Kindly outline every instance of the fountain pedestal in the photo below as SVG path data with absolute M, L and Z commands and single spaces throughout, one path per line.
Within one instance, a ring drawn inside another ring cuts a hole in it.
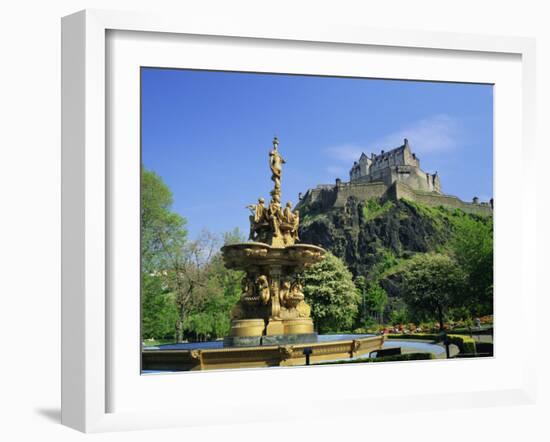
M 326 252 L 315 245 L 295 244 L 284 247 L 273 247 L 265 243 L 249 242 L 223 246 L 222 251 L 226 267 L 243 270 L 247 273 L 242 282 L 242 293 L 239 301 L 232 310 L 231 334 L 223 340 L 226 346 L 271 345 L 294 343 L 316 342 L 316 335 L 310 315 L 311 310 L 304 299 L 300 277 L 300 273 L 308 266 L 320 261 Z
M 283 321 L 281 320 L 273 319 L 269 319 L 267 324 L 266 327 L 265 334 L 269 336 L 283 335 L 284 333 L 284 328 Z

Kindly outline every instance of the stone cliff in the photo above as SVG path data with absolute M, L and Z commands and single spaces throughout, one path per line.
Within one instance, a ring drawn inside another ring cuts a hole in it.
M 300 208 L 302 223 L 299 234 L 301 241 L 323 247 L 344 260 L 355 277 L 361 275 L 369 278 L 374 271 L 382 271 L 381 266 L 388 266 L 400 259 L 406 259 L 414 254 L 434 251 L 445 245 L 451 236 L 453 216 L 469 216 L 481 219 L 486 218 L 475 214 L 466 214 L 460 210 L 441 207 L 432 207 L 406 199 L 390 200 L 379 199 L 361 200 L 353 196 L 348 198 L 343 207 L 325 207 L 319 204 L 302 204 Z

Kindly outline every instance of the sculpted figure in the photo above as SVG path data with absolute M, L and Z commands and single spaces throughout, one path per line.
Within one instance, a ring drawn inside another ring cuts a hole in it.
M 292 204 L 291 202 L 287 202 L 285 208 L 283 212 L 283 218 L 285 222 L 292 225 L 294 222 L 294 215 L 292 211 Z
M 272 180 L 274 181 L 276 189 L 280 189 L 280 183 L 282 168 L 282 164 L 285 164 L 285 160 L 281 156 L 278 151 L 278 140 L 276 136 L 273 141 L 273 148 L 270 152 L 269 157 L 270 166 L 272 173 Z
M 299 240 L 298 236 L 299 218 L 299 211 L 292 211 L 292 202 L 287 202 L 286 206 L 283 212 L 283 217 L 284 221 L 292 226 L 290 233 L 292 237 L 295 241 Z
M 288 297 L 289 293 L 290 293 L 291 285 L 290 281 L 286 280 L 284 280 L 281 284 L 280 291 L 279 289 L 280 304 L 284 306 Z
M 266 276 L 264 275 L 260 275 L 256 280 L 256 285 L 262 304 L 266 305 L 269 302 L 270 296 L 269 282 Z
M 299 241 L 298 231 L 299 227 L 299 219 L 300 219 L 298 210 L 296 210 L 293 212 L 294 218 L 294 220 L 292 233 L 295 241 Z
M 260 223 L 266 219 L 266 208 L 264 205 L 264 199 L 259 197 L 257 205 L 250 205 L 246 207 L 251 211 L 251 215 L 249 217 L 250 223 L 250 227 L 249 240 L 254 240 L 256 237 L 256 225 Z
M 303 299 L 304 297 L 302 290 L 303 290 L 303 287 L 300 281 L 296 280 L 292 285 L 291 288 L 290 293 L 293 298 L 298 299 Z
M 283 215 L 280 204 L 280 200 L 277 194 L 273 194 L 271 202 L 267 210 L 267 216 L 270 224 L 273 231 L 273 236 L 280 236 L 280 223 L 283 217 Z

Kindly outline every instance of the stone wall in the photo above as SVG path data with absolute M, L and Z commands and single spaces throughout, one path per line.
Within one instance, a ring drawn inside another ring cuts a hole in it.
M 334 206 L 337 195 L 336 186 L 334 185 L 319 185 L 313 189 L 309 189 L 296 205 L 296 209 L 300 210 L 301 207 L 305 205 L 316 210 L 324 211 L 329 210 Z
M 379 198 L 393 200 L 406 199 L 432 207 L 442 206 L 451 209 L 460 209 L 467 213 L 471 213 L 486 216 L 492 215 L 492 208 L 488 205 L 470 203 L 464 202 L 455 196 L 417 190 L 400 181 L 396 181 L 389 185 L 383 182 L 361 183 L 343 183 L 336 185 L 320 185 L 308 191 L 297 206 L 298 210 L 303 205 L 316 206 L 318 210 L 325 211 L 334 207 L 339 208 L 344 207 L 349 197 L 354 197 L 363 201 Z
M 472 213 L 484 216 L 492 215 L 492 210 L 490 206 L 486 205 L 467 203 L 454 196 L 421 191 L 413 189 L 405 184 L 397 182 L 388 189 L 387 197 L 395 200 L 404 198 L 432 207 L 442 206 L 451 209 L 460 209 L 467 213 Z
M 344 183 L 336 188 L 337 194 L 334 205 L 334 207 L 344 207 L 349 197 L 352 196 L 360 200 L 366 200 L 378 198 L 382 198 L 385 194 L 388 187 L 383 182 L 376 182 L 372 183 L 358 183 L 356 184 Z

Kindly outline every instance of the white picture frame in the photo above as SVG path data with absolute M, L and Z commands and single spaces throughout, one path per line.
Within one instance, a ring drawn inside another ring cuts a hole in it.
M 510 57 L 513 75 L 510 85 L 518 83 L 521 91 L 510 90 L 510 103 L 516 103 L 520 109 L 510 109 L 510 115 L 502 117 L 500 128 L 516 122 L 512 138 L 520 144 L 521 172 L 525 176 L 534 168 L 535 48 L 533 39 L 408 31 L 396 33 L 385 30 L 310 25 L 303 27 L 264 22 L 247 23 L 211 22 L 187 18 L 93 10 L 87 10 L 62 18 L 62 393 L 62 423 L 85 432 L 177 426 L 208 425 L 214 414 L 219 422 L 253 422 L 296 418 L 298 414 L 292 409 L 277 407 L 268 416 L 260 409 L 248 409 L 246 413 L 227 415 L 223 407 L 244 405 L 254 387 L 262 384 L 268 375 L 291 387 L 309 386 L 300 369 L 256 370 L 216 373 L 188 373 L 177 375 L 180 384 L 186 375 L 196 387 L 189 396 L 189 406 L 170 407 L 170 392 L 174 387 L 167 375 L 148 382 L 166 398 L 167 408 L 148 398 L 150 408 L 115 407 L 109 398 L 115 388 L 113 372 L 114 348 L 121 349 L 111 339 L 120 320 L 113 312 L 110 298 L 109 251 L 117 230 L 110 225 L 118 197 L 112 194 L 112 169 L 117 166 L 108 147 L 113 135 L 106 132 L 106 121 L 113 117 L 108 106 L 109 83 L 108 66 L 121 52 L 109 52 L 107 33 L 137 33 L 145 39 L 166 37 L 175 42 L 179 38 L 208 36 L 226 40 L 224 44 L 244 40 L 258 44 L 284 44 L 286 48 L 323 45 L 333 51 L 370 47 L 381 54 L 398 49 L 402 58 L 409 51 L 424 50 L 434 58 L 467 54 L 482 63 L 492 56 Z M 471 390 L 459 381 L 453 391 L 438 392 L 437 388 L 428 388 L 423 396 L 389 383 L 374 393 L 377 403 L 367 400 L 373 393 L 358 386 L 354 394 L 349 393 L 354 378 L 369 369 L 369 375 L 382 376 L 382 370 L 418 376 L 427 367 L 426 363 L 404 364 L 382 364 L 376 367 L 322 367 L 325 395 L 316 393 L 303 400 L 310 410 L 300 409 L 300 416 L 322 416 L 325 408 L 342 415 L 364 414 L 388 404 L 396 411 L 395 399 L 407 395 L 415 400 L 417 409 L 428 409 L 496 405 L 502 403 L 533 403 L 535 395 L 535 358 L 514 364 L 506 381 L 498 378 L 486 388 L 476 385 Z M 507 212 L 506 198 L 520 198 L 522 210 L 514 218 L 495 226 L 497 236 L 504 237 L 507 229 L 520 228 L 521 235 L 513 245 L 521 261 L 521 276 L 508 288 L 495 282 L 495 298 L 515 288 L 519 290 L 517 316 L 523 315 L 536 306 L 535 267 L 526 265 L 536 248 L 535 227 L 536 192 L 521 188 L 496 187 L 496 220 L 500 214 L 508 219 L 514 212 Z M 455 366 L 444 370 L 488 370 L 508 354 L 497 347 L 494 361 L 452 361 Z M 496 340 L 512 338 L 506 321 L 509 311 L 496 307 Z M 506 278 L 507 254 L 496 242 L 496 272 Z M 346 369 L 345 393 L 338 399 L 326 379 L 340 382 L 341 369 Z M 218 412 L 206 413 L 210 395 L 201 398 L 201 389 L 215 389 Z M 402 73 L 395 66 L 393 78 L 423 79 Z M 456 73 L 456 81 L 468 81 L 468 73 Z M 504 157 L 496 157 L 503 167 L 510 167 Z M 535 342 L 525 342 L 523 348 L 527 353 Z M 495 144 L 505 146 L 506 140 L 499 139 L 497 131 Z M 449 80 L 442 72 L 441 80 Z

